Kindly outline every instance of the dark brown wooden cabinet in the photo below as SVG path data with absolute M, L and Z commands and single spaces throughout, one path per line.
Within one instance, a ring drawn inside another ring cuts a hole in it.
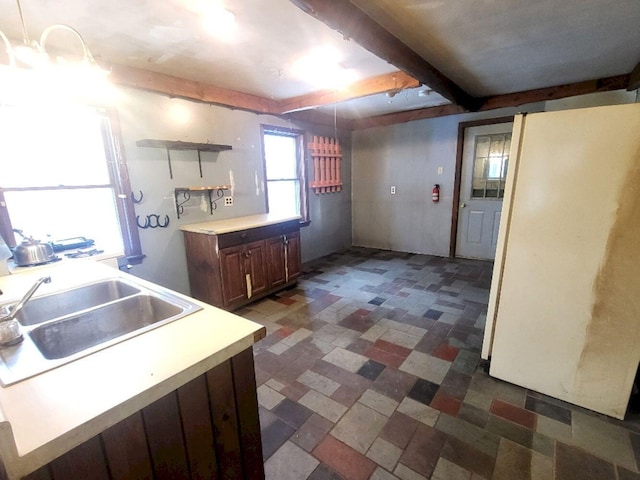
M 292 232 L 291 234 L 287 235 L 286 240 L 287 256 L 286 254 L 288 279 L 289 281 L 294 280 L 300 276 L 302 271 L 301 262 L 301 253 L 300 232 Z
M 220 251 L 220 270 L 222 277 L 222 286 L 223 304 L 228 305 L 241 301 L 245 298 L 251 298 L 264 292 L 268 287 L 267 266 L 265 262 L 266 258 L 264 240 L 244 245 L 225 248 Z
M 184 231 L 185 246 L 191 293 L 195 298 L 228 310 L 232 310 L 293 284 L 301 274 L 301 257 L 299 224 L 298 219 L 286 222 L 219 234 L 203 233 Z
M 158 480 L 195 479 L 228 480 L 264 479 L 262 451 L 252 348 L 248 348 L 200 376 L 140 410 L 34 472 L 24 477 L 23 480 Z

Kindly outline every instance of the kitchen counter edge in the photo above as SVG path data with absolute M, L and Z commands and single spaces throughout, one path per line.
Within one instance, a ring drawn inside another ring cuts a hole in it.
M 265 328 L 259 324 L 172 291 L 201 306 L 202 310 L 47 372 L 0 389 L 0 458 L 9 480 L 18 479 L 34 471 L 202 374 L 248 348 L 265 335 Z M 36 296 L 98 280 L 129 275 L 111 267 L 92 262 L 83 262 L 75 265 L 52 266 L 38 271 L 0 277 L 1 303 L 17 297 L 38 277 L 45 273 L 53 278 Z M 136 282 L 157 289 L 157 285 L 135 277 Z
M 179 227 L 182 231 L 196 233 L 200 233 L 216 235 L 234 232 L 296 220 L 300 220 L 301 216 L 293 215 L 286 216 L 274 214 L 259 214 L 249 216 L 239 217 L 222 220 L 183 225 Z

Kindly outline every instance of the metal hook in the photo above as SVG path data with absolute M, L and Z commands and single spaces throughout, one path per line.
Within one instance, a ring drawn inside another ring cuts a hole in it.
M 147 216 L 144 226 L 140 224 L 140 219 L 138 215 L 136 215 L 136 223 L 139 228 L 144 229 L 148 229 L 150 226 L 149 221 L 149 217 Z
M 131 199 L 134 204 L 139 204 L 143 201 L 144 195 L 142 191 L 140 189 L 139 191 L 140 195 L 139 198 L 136 198 L 133 191 L 132 191 L 130 195 Z
M 165 221 L 162 225 L 158 220 L 158 226 L 161 228 L 167 228 L 169 224 L 170 220 L 168 215 L 165 215 Z

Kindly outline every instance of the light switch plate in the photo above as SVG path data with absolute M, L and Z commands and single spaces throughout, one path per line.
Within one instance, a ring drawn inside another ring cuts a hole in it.
M 439 166 L 437 171 L 438 175 L 442 175 L 443 174 L 443 170 L 444 170 L 442 166 Z

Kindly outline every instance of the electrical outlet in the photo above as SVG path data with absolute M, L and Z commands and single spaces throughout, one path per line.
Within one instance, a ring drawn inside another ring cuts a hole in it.
M 391 186 L 390 193 L 393 195 L 397 194 L 396 193 L 396 188 L 395 186 Z
M 437 173 L 438 175 L 442 175 L 444 170 L 442 166 L 439 166 L 437 170 Z
M 233 204 L 233 197 L 225 197 L 224 204 L 226 206 L 232 206 Z

